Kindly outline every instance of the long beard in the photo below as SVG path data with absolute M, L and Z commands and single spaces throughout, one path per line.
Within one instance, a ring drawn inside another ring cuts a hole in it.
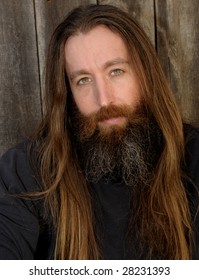
M 71 118 L 73 125 L 73 134 L 75 139 L 77 154 L 85 177 L 87 181 L 95 183 L 97 182 L 102 178 L 106 178 L 106 180 L 120 180 L 124 181 L 126 185 L 131 186 L 143 185 L 148 183 L 153 169 L 157 162 L 161 144 L 161 134 L 154 120 L 148 116 L 143 106 L 139 106 L 133 113 L 131 108 L 127 106 L 110 106 L 102 109 L 96 114 L 86 117 L 81 114 L 74 106 Z M 108 127 L 99 127 L 98 122 L 108 118 L 119 117 L 117 116 L 125 117 L 127 121 L 122 125 L 116 125 Z

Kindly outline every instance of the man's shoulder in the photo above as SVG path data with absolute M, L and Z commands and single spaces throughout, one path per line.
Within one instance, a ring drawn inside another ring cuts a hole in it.
M 13 146 L 12 146 L 6 151 L 1 155 L 0 160 L 1 162 L 9 159 L 14 157 L 15 158 L 26 156 L 27 154 L 28 147 L 31 142 L 30 140 L 26 140 L 24 141 L 19 143 Z
M 10 191 L 19 191 L 18 187 L 19 188 L 25 191 L 35 190 L 36 182 L 35 171 L 33 167 L 33 151 L 32 153 L 33 142 L 30 140 L 26 140 L 9 149 L 1 156 L 0 161 L 0 183 L 6 187 Z
M 22 142 L 21 142 L 14 146 L 8 149 L 0 158 L 0 169 L 6 165 L 9 168 L 13 166 L 16 166 L 14 167 L 29 165 L 30 161 L 33 156 L 33 141 L 31 140 L 26 140 Z

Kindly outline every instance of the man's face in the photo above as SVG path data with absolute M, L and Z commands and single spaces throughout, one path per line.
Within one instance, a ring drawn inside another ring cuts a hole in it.
M 78 35 L 72 36 L 68 39 L 65 45 L 65 59 L 66 71 L 69 81 L 74 101 L 81 114 L 87 117 L 94 115 L 104 108 L 108 108 L 112 106 L 116 108 L 121 106 L 125 109 L 125 105 L 133 111 L 140 102 L 141 97 L 137 77 L 135 71 L 131 62 L 130 62 L 127 49 L 121 37 L 104 26 L 97 26 L 87 33 L 86 34 L 80 33 Z M 119 115 L 114 111 L 113 115 L 105 113 L 103 118 L 97 122 L 98 128 L 107 130 L 107 129 L 115 127 L 125 127 L 127 120 L 127 116 Z

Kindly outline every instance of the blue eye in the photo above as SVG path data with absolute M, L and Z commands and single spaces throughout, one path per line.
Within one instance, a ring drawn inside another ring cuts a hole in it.
M 93 80 L 89 77 L 85 77 L 81 78 L 79 81 L 78 79 L 77 85 L 83 85 L 88 84 Z
M 123 74 L 124 72 L 124 70 L 120 69 L 115 69 L 111 71 L 111 75 L 113 76 L 117 76 Z

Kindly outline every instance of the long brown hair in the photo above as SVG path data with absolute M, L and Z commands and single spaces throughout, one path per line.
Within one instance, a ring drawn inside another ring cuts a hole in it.
M 116 32 L 123 38 L 137 72 L 141 88 L 147 108 L 155 119 L 162 133 L 164 141 L 162 151 L 158 163 L 154 168 L 153 177 L 149 188 L 141 193 L 136 209 L 137 217 L 136 229 L 139 233 L 140 240 L 143 240 L 150 250 L 148 259 L 155 255 L 160 258 L 171 259 L 191 259 L 191 240 L 192 230 L 190 212 L 184 186 L 182 180 L 182 170 L 181 165 L 184 155 L 184 145 L 183 126 L 180 114 L 175 101 L 158 60 L 154 48 L 143 31 L 129 15 L 115 7 L 107 5 L 91 5 L 75 8 L 56 29 L 51 40 L 47 59 L 45 92 L 46 100 L 46 111 L 35 137 L 38 144 L 38 157 L 40 164 L 40 171 L 46 208 L 52 217 L 57 234 L 56 240 L 55 259 L 100 259 L 100 252 L 94 228 L 93 213 L 90 196 L 86 182 L 79 166 L 76 154 L 73 148 L 68 111 L 70 105 L 67 101 L 70 93 L 64 66 L 64 46 L 67 39 L 80 32 L 87 32 L 98 25 L 104 25 Z M 134 228 L 133 219 L 128 229 Z

